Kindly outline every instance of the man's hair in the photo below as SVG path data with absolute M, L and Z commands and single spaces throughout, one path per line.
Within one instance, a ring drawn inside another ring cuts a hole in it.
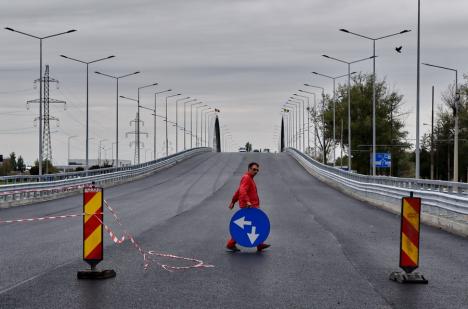
M 251 169 L 255 164 L 258 168 L 259 166 L 259 164 L 255 162 L 251 162 L 250 164 L 249 162 L 248 168 Z

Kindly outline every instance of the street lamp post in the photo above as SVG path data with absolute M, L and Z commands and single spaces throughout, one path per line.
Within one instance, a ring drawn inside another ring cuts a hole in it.
M 212 108 L 208 106 L 200 110 L 201 121 L 200 122 L 200 144 L 199 142 L 200 147 L 203 147 L 204 145 L 203 140 L 204 142 L 203 137 L 205 132 L 204 126 L 205 122 L 203 117 L 204 115 L 206 119 L 206 115 L 205 113 L 209 111 Z M 205 138 L 206 140 L 206 135 Z
M 293 140 L 295 145 L 296 150 L 298 147 L 298 138 L 300 137 L 299 126 L 299 109 L 300 103 L 296 101 L 288 100 L 288 104 L 292 104 L 296 113 L 293 118 L 293 119 L 295 126 L 295 132 Z
M 458 156 L 459 131 L 459 115 L 458 111 L 459 107 L 459 97 L 460 95 L 458 91 L 458 70 L 452 68 L 435 65 L 427 63 L 421 63 L 424 65 L 441 69 L 451 71 L 455 73 L 455 90 L 454 115 L 455 120 L 454 129 L 454 143 L 453 174 L 453 181 L 457 182 L 459 181 L 458 176 L 459 175 L 458 170 L 459 163 Z
M 310 109 L 310 104 L 309 97 L 307 96 L 296 94 L 295 94 L 296 96 L 306 98 L 307 100 L 307 138 L 307 147 L 310 152 L 310 117 L 309 113 Z M 305 153 L 305 145 L 303 145 L 304 151 Z M 301 92 L 303 91 L 299 90 L 297 90 Z M 304 110 L 303 112 L 303 117 L 304 115 Z M 304 132 L 304 136 L 305 138 L 305 134 Z M 304 123 L 304 120 L 303 121 Z
M 195 106 L 204 103 L 200 101 L 195 103 L 190 104 L 190 148 L 193 148 L 193 118 L 192 114 L 193 106 Z M 197 109 L 197 108 L 198 107 L 194 108 Z
M 291 116 L 292 120 L 290 124 L 291 125 L 291 129 L 290 132 L 291 132 L 290 136 L 291 142 L 290 141 L 291 147 L 297 148 L 297 115 L 296 110 L 297 106 L 294 104 L 298 104 L 290 101 L 289 101 L 284 105 L 291 109 L 292 107 L 292 111 Z
M 40 37 L 20 31 L 14 29 L 10 27 L 5 27 L 4 29 L 24 35 L 30 37 L 34 38 L 39 40 L 40 44 L 39 59 L 40 70 L 39 71 L 40 75 L 39 76 L 39 131 L 39 172 L 38 170 L 39 175 L 42 175 L 42 163 L 43 159 L 42 138 L 42 129 L 43 125 L 42 108 L 43 100 L 42 96 L 43 90 L 42 81 L 43 83 L 42 68 L 42 64 L 43 60 L 42 53 L 43 55 L 42 49 L 42 45 L 43 45 L 42 41 L 49 38 L 59 36 L 65 34 L 71 33 L 76 31 L 78 31 L 74 29 L 63 32 L 42 37 Z
M 373 41 L 373 76 L 372 80 L 373 84 L 373 89 L 372 112 L 372 127 L 373 135 L 372 133 L 373 138 L 372 151 L 372 175 L 376 177 L 376 166 L 375 162 L 376 152 L 376 41 L 410 32 L 412 30 L 405 30 L 395 33 L 375 38 L 373 38 L 346 30 L 347 29 L 340 29 L 340 31 L 360 37 L 366 39 Z
M 199 108 L 203 108 L 207 106 L 205 103 L 204 105 L 202 105 L 195 107 L 196 120 L 195 127 L 196 131 L 195 136 L 195 147 L 198 147 L 198 114 Z
M 113 55 L 91 61 L 84 61 L 74 58 L 63 55 L 59 55 L 62 57 L 66 59 L 81 63 L 86 65 L 86 170 L 88 170 L 89 166 L 89 64 L 95 63 L 101 61 L 113 58 L 116 57 Z
M 165 101 L 165 113 L 166 121 L 165 125 L 166 133 L 165 131 L 166 139 L 166 158 L 168 155 L 168 112 L 168 98 L 175 97 L 181 95 L 180 93 L 178 94 L 177 94 L 166 96 Z M 177 128 L 176 129 L 177 131 Z
M 302 105 L 302 141 L 302 151 L 305 152 L 305 105 L 304 99 L 301 99 L 295 98 L 300 101 Z M 300 97 L 304 97 L 304 96 L 296 94 L 292 94 L 295 96 Z
M 101 164 L 101 149 L 103 148 L 102 146 L 102 142 L 107 141 L 107 139 L 101 139 L 100 141 L 99 139 L 98 148 L 98 166 L 102 165 Z
M 119 156 L 119 106 L 119 80 L 126 77 L 141 73 L 138 71 L 129 74 L 118 76 L 114 76 L 103 73 L 96 71 L 94 73 L 104 76 L 115 79 L 116 81 L 116 143 L 115 141 L 116 149 L 116 165 L 118 168 Z
M 184 130 L 183 128 L 184 136 L 183 134 L 184 138 L 184 150 L 186 150 L 186 136 L 187 132 L 186 127 L 186 107 L 187 103 L 191 103 L 197 101 L 197 99 L 191 99 L 191 100 L 184 102 Z
M 186 98 L 177 99 L 176 102 L 176 154 L 178 151 L 178 103 L 179 101 L 183 101 L 191 98 L 189 97 L 184 97 Z
M 70 140 L 73 138 L 78 137 L 74 135 L 75 136 L 68 136 L 68 158 L 67 165 L 71 164 L 70 163 Z
M 348 171 L 352 173 L 352 164 L 351 155 L 352 151 L 351 136 L 351 84 L 351 64 L 357 63 L 360 62 L 371 59 L 375 58 L 378 56 L 373 56 L 357 60 L 351 62 L 336 58 L 326 55 L 322 55 L 323 57 L 343 63 L 347 64 L 348 70 L 348 104 Z
M 165 90 L 154 93 L 154 120 L 154 132 L 153 151 L 153 157 L 155 161 L 157 157 L 157 112 L 156 114 L 157 108 L 157 95 L 163 93 L 172 91 L 172 89 L 168 89 L 166 90 Z
M 309 84 L 303 84 L 306 86 L 314 88 L 319 89 L 322 91 L 322 117 L 323 135 L 323 144 L 322 163 L 325 164 L 326 164 L 325 159 L 326 161 L 325 151 L 326 153 L 325 136 L 325 119 L 324 115 L 325 111 L 325 96 L 324 92 L 325 90 L 323 87 L 311 85 Z
M 332 79 L 333 83 L 333 166 L 335 166 L 336 158 L 336 153 L 335 155 L 336 149 L 336 79 L 337 79 L 348 76 L 348 74 L 333 77 L 331 76 L 315 72 L 312 72 L 313 74 L 331 79 Z M 357 72 L 352 72 L 351 75 L 356 73 Z
M 316 129 L 317 125 L 316 124 L 316 119 L 314 119 L 314 134 L 313 132 L 314 138 L 314 157 L 316 157 L 316 151 L 317 145 L 316 136 L 317 138 Z M 316 93 L 303 90 L 298 90 L 303 93 L 307 93 L 313 95 L 314 99 L 314 113 L 316 109 Z M 310 130 L 310 126 L 309 122 L 310 116 L 310 109 L 309 107 L 308 114 L 308 133 Z M 310 144 L 308 144 L 309 150 L 310 148 Z
M 158 83 L 154 83 L 148 85 L 142 86 L 137 88 L 137 99 L 130 98 L 122 95 L 119 97 L 129 100 L 136 102 L 137 102 L 136 133 L 136 137 L 137 157 L 137 164 L 140 164 L 140 113 L 140 107 L 141 109 L 140 100 L 140 90 L 146 88 L 158 85 Z

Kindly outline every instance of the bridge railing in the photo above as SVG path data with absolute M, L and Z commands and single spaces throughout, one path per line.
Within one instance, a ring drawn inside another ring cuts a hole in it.
M 422 198 L 423 212 L 426 216 L 426 222 L 461 234 L 468 235 L 468 184 L 446 181 L 428 180 L 379 176 L 370 176 L 354 173 L 320 163 L 309 156 L 293 148 L 285 150 L 291 155 L 307 170 L 313 175 L 332 186 L 354 197 L 382 207 L 394 212 L 398 213 L 400 209 L 401 198 L 413 192 L 415 196 Z
M 173 165 L 182 160 L 203 152 L 211 152 L 213 149 L 206 147 L 200 147 L 187 150 L 165 157 L 156 160 L 129 166 L 88 171 L 76 172 L 24 177 L 18 176 L 1 177 L 0 181 L 9 179 L 9 184 L 0 185 L 0 208 L 5 207 L 52 199 L 57 197 L 80 189 L 84 186 L 93 183 L 103 186 L 126 182 L 155 172 Z

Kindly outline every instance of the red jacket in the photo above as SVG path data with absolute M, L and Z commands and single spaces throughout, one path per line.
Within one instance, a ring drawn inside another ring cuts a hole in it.
M 254 207 L 258 208 L 260 205 L 260 203 L 257 191 L 256 185 L 252 176 L 247 172 L 242 176 L 240 184 L 231 201 L 235 204 L 238 200 L 240 208 L 246 207 L 248 202 Z

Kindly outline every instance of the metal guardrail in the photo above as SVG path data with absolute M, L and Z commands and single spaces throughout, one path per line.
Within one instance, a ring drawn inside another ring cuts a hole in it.
M 16 181 L 20 178 L 23 180 L 8 184 L 0 185 L 0 207 L 3 207 L 16 204 L 25 204 L 32 201 L 37 201 L 50 199 L 58 194 L 76 191 L 93 182 L 98 185 L 108 185 L 125 182 L 153 173 L 159 170 L 173 165 L 180 161 L 200 153 L 213 151 L 207 147 L 201 147 L 184 151 L 152 161 L 130 166 L 89 171 L 88 176 L 85 172 L 78 172 L 54 174 L 39 176 L 17 177 Z M 21 182 L 27 179 L 31 180 L 28 182 Z M 2 177 L 1 180 L 8 177 Z M 8 178 L 12 179 L 13 176 Z
M 448 218 L 461 222 L 468 223 L 468 184 L 453 182 L 391 177 L 383 176 L 370 176 L 358 174 L 346 171 L 320 163 L 296 149 L 288 148 L 286 151 L 315 176 L 361 199 L 373 202 L 380 202 L 388 204 L 399 205 L 400 201 L 403 196 L 408 196 L 411 190 L 415 195 L 422 198 L 423 212 L 433 215 Z

